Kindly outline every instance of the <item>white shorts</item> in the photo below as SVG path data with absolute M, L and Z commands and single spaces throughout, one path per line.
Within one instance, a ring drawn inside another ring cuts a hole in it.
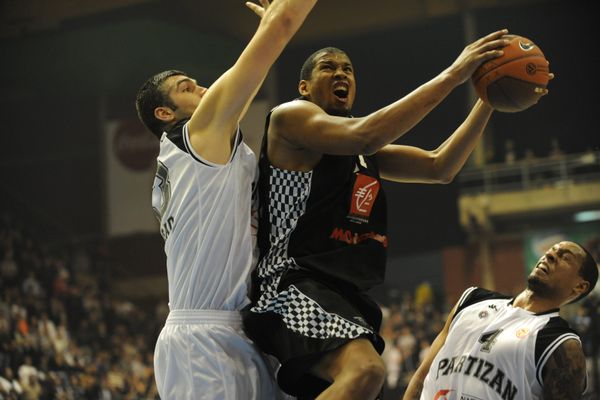
M 278 389 L 275 379 L 275 364 L 258 350 L 250 339 L 243 333 L 240 313 L 236 311 L 204 310 L 174 310 L 170 313 L 157 341 L 154 356 L 155 377 L 159 394 L 162 400 L 255 400 L 290 399 Z

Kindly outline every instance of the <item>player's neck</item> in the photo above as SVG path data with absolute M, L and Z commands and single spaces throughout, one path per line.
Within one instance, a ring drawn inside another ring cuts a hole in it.
M 542 297 L 527 287 L 523 292 L 516 296 L 513 302 L 513 306 L 521 308 L 527 311 L 532 312 L 537 314 L 546 312 L 560 307 L 561 303 L 554 299 Z

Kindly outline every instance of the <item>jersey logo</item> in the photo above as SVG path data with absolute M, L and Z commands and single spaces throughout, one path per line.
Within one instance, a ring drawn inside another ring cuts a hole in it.
M 516 331 L 516 337 L 520 339 L 522 339 L 526 337 L 529 333 L 529 328 L 521 328 Z
M 503 330 L 504 329 L 499 329 L 494 331 L 493 331 L 486 333 L 485 333 L 479 338 L 479 342 L 483 344 L 482 345 L 480 349 L 480 351 L 488 353 L 490 353 L 492 348 L 496 342 L 498 336 Z
M 444 390 L 439 390 L 435 395 L 433 399 L 434 400 L 449 400 L 449 398 L 448 394 L 452 392 L 453 392 L 453 390 L 449 390 L 443 389 Z
M 374 232 L 361 233 L 361 234 L 346 229 L 335 227 L 330 235 L 330 239 L 337 240 L 352 245 L 356 245 L 365 241 L 369 239 L 374 240 L 382 244 L 384 248 L 387 248 L 388 243 L 386 235 L 381 235 Z
M 356 179 L 352 193 L 350 211 L 348 218 L 357 223 L 368 223 L 372 208 L 376 200 L 380 187 L 379 181 L 373 177 L 359 173 L 356 175 Z

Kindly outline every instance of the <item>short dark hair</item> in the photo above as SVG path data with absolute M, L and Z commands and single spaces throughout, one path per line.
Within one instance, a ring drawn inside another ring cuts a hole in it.
M 580 248 L 584 251 L 585 255 L 584 260 L 581 265 L 579 270 L 579 274 L 583 279 L 589 283 L 589 287 L 587 291 L 581 294 L 570 303 L 576 302 L 582 299 L 588 295 L 594 288 L 597 282 L 599 273 L 597 264 L 594 258 L 590 252 L 584 247 L 578 244 Z
M 338 48 L 332 47 L 325 47 L 315 52 L 308 57 L 305 61 L 301 69 L 300 74 L 300 80 L 310 80 L 317 56 L 323 53 L 330 54 L 342 54 L 347 56 L 347 53 L 342 50 Z
M 154 112 L 157 107 L 166 106 L 175 110 L 177 107 L 169 97 L 167 93 L 163 91 L 162 85 L 167 78 L 178 75 L 186 75 L 184 72 L 176 70 L 168 70 L 159 73 L 151 77 L 142 85 L 137 94 L 135 104 L 138 116 L 144 125 L 156 136 L 160 138 L 165 127 L 165 123 L 155 117 Z

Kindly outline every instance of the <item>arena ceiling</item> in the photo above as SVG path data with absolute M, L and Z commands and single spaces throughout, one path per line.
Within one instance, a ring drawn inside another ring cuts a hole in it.
M 256 26 L 256 20 L 247 16 L 251 13 L 243 4 L 243 0 L 72 0 L 0 0 L 0 39 L 11 39 L 58 30 L 73 24 L 108 22 L 117 18 L 121 19 L 140 15 L 166 19 L 192 27 L 199 30 L 237 38 L 249 38 Z M 490 7 L 508 7 L 533 3 L 541 3 L 547 0 L 335 0 L 321 0 L 295 39 L 296 43 L 306 42 L 326 35 L 332 37 L 378 30 L 419 22 L 431 18 L 459 13 L 465 10 Z

